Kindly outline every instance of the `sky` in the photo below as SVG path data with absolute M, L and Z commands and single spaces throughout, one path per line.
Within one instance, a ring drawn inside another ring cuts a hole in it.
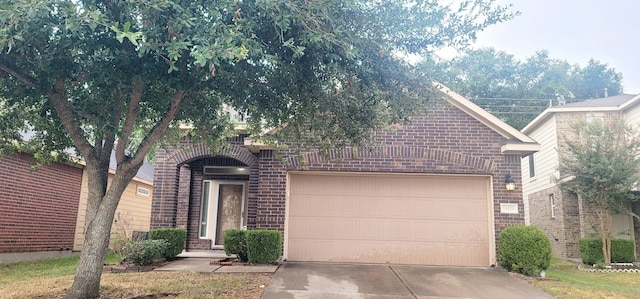
M 538 50 L 548 50 L 551 58 L 566 60 L 570 63 L 584 65 L 592 58 L 606 64 L 623 74 L 623 92 L 633 94 L 640 93 L 640 1 L 636 0 L 496 0 L 500 4 L 513 4 L 513 9 L 522 13 L 513 19 L 490 27 L 478 34 L 474 48 L 493 47 L 513 55 L 521 61 L 531 56 Z

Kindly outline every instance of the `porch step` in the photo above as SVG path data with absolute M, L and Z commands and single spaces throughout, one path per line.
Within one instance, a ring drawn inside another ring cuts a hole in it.
M 192 251 L 183 251 L 180 255 L 179 253 L 178 257 L 185 258 L 207 258 L 220 259 L 230 257 L 222 250 L 212 249 L 214 250 Z M 231 255 L 231 257 L 235 257 L 235 255 Z

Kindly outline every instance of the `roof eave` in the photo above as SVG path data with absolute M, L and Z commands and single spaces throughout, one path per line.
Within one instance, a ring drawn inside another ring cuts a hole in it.
M 501 153 L 507 155 L 519 155 L 523 157 L 532 154 L 541 150 L 541 145 L 537 143 L 508 143 L 501 146 Z

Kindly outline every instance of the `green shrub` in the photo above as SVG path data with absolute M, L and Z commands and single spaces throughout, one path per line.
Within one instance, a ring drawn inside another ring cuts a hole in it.
M 499 264 L 508 270 L 522 273 L 531 276 L 537 276 L 543 270 L 549 267 L 551 259 L 551 245 L 549 240 L 545 234 L 537 227 L 525 226 L 512 226 L 504 229 L 500 234 L 498 240 L 498 260 Z
M 273 263 L 277 261 L 281 255 L 282 251 L 282 235 L 279 231 L 271 230 L 250 230 L 246 231 L 247 253 L 249 262 L 262 264 Z
M 635 261 L 635 246 L 634 241 L 630 240 L 620 239 L 612 239 L 612 243 L 611 248 L 612 253 L 611 254 L 612 262 L 625 263 L 630 263 Z
M 163 240 L 167 241 L 169 245 L 164 257 L 169 260 L 174 258 L 178 255 L 183 251 L 185 247 L 186 237 L 186 230 L 182 229 L 170 228 L 162 228 L 158 229 L 154 229 L 149 232 L 149 238 L 152 240 Z
M 248 262 L 247 249 L 246 230 L 235 229 L 231 229 L 224 232 L 224 250 L 227 255 L 235 254 L 242 262 Z
M 170 244 L 164 240 L 146 240 L 142 241 L 130 241 L 123 249 L 124 257 L 122 261 L 123 263 L 127 263 L 139 265 L 151 265 L 163 259 Z
M 604 259 L 602 251 L 602 245 L 601 238 L 581 238 L 579 241 L 579 248 L 583 264 L 591 265 L 603 263 Z M 611 239 L 611 262 L 633 262 L 635 259 L 635 246 L 633 240 L 615 239 Z

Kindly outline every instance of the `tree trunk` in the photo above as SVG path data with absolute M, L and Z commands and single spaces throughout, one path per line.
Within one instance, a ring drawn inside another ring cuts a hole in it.
M 603 259 L 605 265 L 611 265 L 611 235 L 610 231 L 611 225 L 611 216 L 608 210 L 603 209 L 601 210 L 597 210 L 596 213 L 597 214 L 600 226 L 600 231 L 602 247 Z
M 125 189 L 137 172 L 140 166 L 124 170 L 118 168 L 107 191 L 102 186 L 103 178 L 108 178 L 108 167 L 106 172 L 96 170 L 87 163 L 89 194 L 85 227 L 85 236 L 83 247 L 77 267 L 73 283 L 65 298 L 74 299 L 98 298 L 102 271 L 109 244 L 111 229 L 115 213 L 121 196 Z

